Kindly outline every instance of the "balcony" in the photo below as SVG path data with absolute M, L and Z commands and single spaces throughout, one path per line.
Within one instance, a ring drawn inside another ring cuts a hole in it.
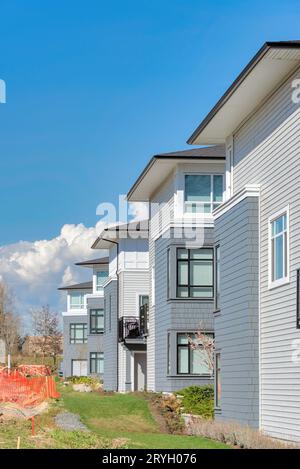
M 133 316 L 124 316 L 119 319 L 119 341 L 122 342 L 130 341 L 143 340 L 148 333 L 148 306 L 147 304 L 140 307 L 140 313 L 139 317 Z

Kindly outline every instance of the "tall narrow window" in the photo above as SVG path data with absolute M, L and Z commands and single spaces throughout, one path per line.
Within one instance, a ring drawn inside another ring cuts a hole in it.
M 221 404 L 221 357 L 220 353 L 216 353 L 215 360 L 215 369 L 216 367 L 215 376 L 215 404 L 217 408 L 220 408 Z
M 218 244 L 215 248 L 215 310 L 219 310 L 220 308 L 220 247 Z
M 169 299 L 171 297 L 170 288 L 171 270 L 171 268 L 170 261 L 171 263 L 170 254 L 170 249 L 168 249 L 167 252 L 167 298 Z
M 288 278 L 288 216 L 286 211 L 279 216 L 270 220 L 270 255 L 271 259 L 270 266 L 270 274 L 271 286 L 278 284 L 284 283 Z
M 90 355 L 90 373 L 95 374 L 102 374 L 104 371 L 104 353 L 102 352 L 91 352 Z
M 210 213 L 222 203 L 223 199 L 223 175 L 214 175 L 206 174 L 204 175 L 194 174 L 185 176 L 185 212 L 192 213 Z
M 139 295 L 139 307 L 143 306 L 147 304 L 148 306 L 149 302 L 149 295 Z
M 72 292 L 70 295 L 70 309 L 84 309 L 84 294 L 80 292 Z
M 193 249 L 177 248 L 177 298 L 200 298 L 209 299 L 213 298 L 213 249 L 209 248 Z
M 91 309 L 90 312 L 90 333 L 93 334 L 99 334 L 104 332 L 104 313 L 103 309 Z
M 171 369 L 170 354 L 170 333 L 168 333 L 167 336 L 167 374 L 170 374 Z

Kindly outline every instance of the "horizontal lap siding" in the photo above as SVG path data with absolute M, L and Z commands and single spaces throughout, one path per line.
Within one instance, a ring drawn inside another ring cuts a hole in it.
M 215 239 L 220 242 L 220 260 L 221 288 L 220 305 L 221 313 L 215 317 L 216 347 L 221 352 L 221 381 L 222 389 L 221 406 L 222 410 L 215 416 L 219 420 L 236 421 L 257 427 L 259 423 L 259 393 L 258 342 L 258 199 L 254 197 L 245 199 L 215 221 Z
M 87 344 L 70 344 L 70 323 L 82 323 L 87 324 L 88 320 L 87 314 L 80 316 L 63 316 L 63 339 L 64 343 L 63 350 L 63 368 L 64 376 L 68 377 L 72 375 L 72 360 L 76 359 L 87 360 L 88 358 L 88 348 Z
M 291 80 L 300 76 L 299 69 L 243 126 L 234 136 L 234 191 L 239 191 L 245 184 L 260 183 L 260 210 L 261 236 L 260 251 L 261 341 L 261 425 L 263 430 L 276 437 L 300 441 L 300 363 L 292 363 L 292 344 L 294 339 L 300 339 L 300 331 L 295 328 L 296 314 L 296 270 L 300 265 L 300 219 L 299 215 L 300 205 L 300 106 L 291 101 Z M 290 208 L 290 283 L 273 290 L 268 290 L 268 218 L 288 204 Z
M 104 348 L 104 389 L 108 391 L 116 391 L 118 378 L 117 370 L 118 342 L 118 322 L 117 299 L 117 292 L 118 284 L 117 280 L 113 280 L 104 287 L 105 305 L 105 332 L 103 336 Z M 111 331 L 109 328 L 108 311 L 109 313 L 109 298 L 111 294 Z
M 176 338 L 177 331 L 194 332 L 198 329 L 200 323 L 205 330 L 213 331 L 213 301 L 168 300 L 167 295 L 167 251 L 170 246 L 182 246 L 187 241 L 184 239 L 174 239 L 174 230 L 170 230 L 170 237 L 157 239 L 155 243 L 156 288 L 156 295 L 155 340 L 155 391 L 175 391 L 194 384 L 201 385 L 212 383 L 212 379 L 208 378 L 193 376 L 184 377 L 176 374 L 177 355 Z M 167 370 L 167 336 L 168 332 L 172 335 L 170 355 L 172 374 L 168 377 Z M 205 229 L 205 234 L 204 238 L 207 245 L 212 245 L 213 241 L 213 229 Z M 171 281 L 176 282 L 176 275 L 173 271 Z

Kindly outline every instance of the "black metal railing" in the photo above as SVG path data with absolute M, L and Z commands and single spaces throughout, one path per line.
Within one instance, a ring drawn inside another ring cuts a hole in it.
M 140 332 L 143 336 L 148 334 L 149 313 L 149 305 L 147 304 L 145 304 L 140 307 L 140 313 L 139 317 L 140 325 Z
M 123 341 L 126 339 L 132 339 L 140 337 L 139 317 L 125 316 L 123 316 L 123 317 L 119 319 L 119 341 Z
M 133 316 L 124 316 L 119 319 L 119 341 L 125 341 L 126 339 L 130 339 L 141 338 L 148 334 L 148 317 L 149 309 L 148 304 L 144 304 L 146 305 L 140 306 L 139 317 Z

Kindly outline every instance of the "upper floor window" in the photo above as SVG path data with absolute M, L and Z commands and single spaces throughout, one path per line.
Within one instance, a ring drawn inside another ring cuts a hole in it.
M 209 299 L 213 298 L 213 248 L 188 249 L 182 248 L 177 248 L 177 298 L 200 298 Z
M 288 211 L 281 212 L 281 214 L 270 219 L 270 244 L 269 248 L 270 256 L 270 287 L 279 285 L 288 281 L 288 258 L 289 254 L 288 237 Z
M 70 295 L 70 309 L 84 309 L 84 294 L 79 292 L 72 292 Z
M 87 324 L 85 323 L 71 323 L 70 326 L 70 343 L 73 344 L 83 344 L 87 342 Z
M 147 295 L 139 295 L 139 307 L 143 306 L 147 304 L 148 306 L 149 302 L 149 296 Z
M 106 281 L 108 277 L 108 272 L 106 271 L 97 271 L 96 274 L 96 291 L 98 292 L 102 292 L 103 290 L 103 286 Z
M 192 175 L 185 175 L 185 212 L 190 213 L 211 213 L 216 207 L 222 203 L 223 197 L 223 175 L 206 175 L 194 174 Z
M 99 334 L 104 332 L 104 310 L 102 309 L 91 309 L 90 312 L 90 333 L 93 334 Z

